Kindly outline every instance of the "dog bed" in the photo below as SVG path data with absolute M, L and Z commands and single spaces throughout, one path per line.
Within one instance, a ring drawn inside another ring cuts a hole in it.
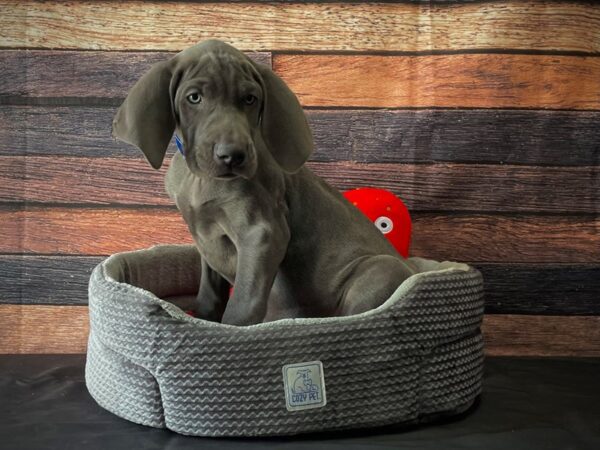
M 231 326 L 192 318 L 176 305 L 195 294 L 199 283 L 200 255 L 193 246 L 161 246 L 111 256 L 94 269 L 89 284 L 90 329 L 85 380 L 90 393 L 100 406 L 127 420 L 152 427 L 167 428 L 182 434 L 208 436 L 247 436 L 281 435 L 376 426 L 402 422 L 423 422 L 439 416 L 462 412 L 470 407 L 482 389 L 483 345 L 480 329 L 483 312 L 481 273 L 465 264 L 410 258 L 418 273 L 407 279 L 381 307 L 358 315 L 343 317 L 287 319 L 244 327 Z

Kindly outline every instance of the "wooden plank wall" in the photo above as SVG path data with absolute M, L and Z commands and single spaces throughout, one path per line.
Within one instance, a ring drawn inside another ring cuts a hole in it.
M 186 227 L 162 190 L 163 169 L 155 173 L 135 150 L 110 138 L 111 118 L 134 81 L 154 63 L 205 38 L 221 38 L 273 68 L 299 96 L 313 128 L 317 148 L 309 166 L 340 189 L 371 185 L 390 189 L 406 201 L 414 217 L 413 255 L 470 262 L 484 273 L 486 284 L 486 317 L 484 325 L 488 355 L 600 355 L 600 8 L 595 2 L 542 1 L 262 2 L 41 2 L 0 0 L 0 353 L 84 353 L 87 334 L 87 280 L 92 267 L 110 253 L 164 243 L 191 242 Z

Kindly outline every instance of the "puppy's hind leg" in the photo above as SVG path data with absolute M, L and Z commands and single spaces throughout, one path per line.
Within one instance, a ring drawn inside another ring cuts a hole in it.
M 221 322 L 225 309 L 229 295 L 230 284 L 220 274 L 215 271 L 202 259 L 201 279 L 199 289 L 193 309 L 195 317 L 210 321 Z
M 385 302 L 407 278 L 415 273 L 401 258 L 388 255 L 376 255 L 368 258 L 358 264 L 346 283 L 344 295 L 339 304 L 337 315 L 349 315 L 358 314 L 376 308 Z

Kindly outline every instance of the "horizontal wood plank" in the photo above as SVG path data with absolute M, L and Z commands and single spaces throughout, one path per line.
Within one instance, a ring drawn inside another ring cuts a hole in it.
M 329 107 L 428 107 L 600 109 L 600 58 L 552 55 L 468 54 L 410 56 L 402 55 L 293 55 L 279 54 L 274 57 L 274 67 L 306 106 Z M 154 52 L 150 53 L 38 51 L 0 51 L 0 75 L 4 81 L 0 86 L 0 103 L 86 104 L 118 106 L 133 84 L 155 63 L 169 57 L 172 53 Z M 256 59 L 267 63 L 271 61 L 269 54 L 257 53 Z M 27 68 L 28 77 L 22 77 L 23 66 Z
M 460 162 L 479 163 L 549 165 L 600 165 L 600 112 L 592 111 L 465 110 L 308 110 L 307 116 L 313 132 L 315 148 L 311 161 L 338 161 L 351 160 L 359 162 L 404 163 Z M 111 122 L 117 107 L 4 106 L 0 107 L 0 155 L 115 157 L 140 157 L 139 150 L 115 140 L 111 135 Z
M 307 114 L 315 140 L 315 161 L 335 161 L 345 159 L 361 162 L 402 163 L 460 162 L 479 163 L 547 165 L 600 165 L 600 112 L 592 111 L 488 110 L 308 110 Z
M 580 265 L 501 264 L 477 263 L 476 267 L 482 272 L 485 284 L 486 313 L 491 314 L 583 315 L 600 315 L 600 303 L 597 296 L 600 291 L 600 264 Z M 0 256 L 0 303 L 10 304 L 86 305 L 88 301 L 88 282 L 92 270 L 105 257 L 65 256 L 14 256 Z
M 412 252 L 416 255 L 434 259 L 483 262 L 571 263 L 596 263 L 600 261 L 600 217 L 538 216 L 463 215 L 449 216 L 433 214 L 414 214 L 413 227 Z
M 600 218 L 583 217 L 537 216 L 510 217 L 490 215 L 447 215 L 415 213 L 413 217 L 413 234 L 411 254 L 439 260 L 453 260 L 474 262 L 594 264 L 600 262 Z M 24 211 L 0 210 L 0 253 L 62 255 L 107 255 L 117 252 L 147 247 L 161 243 L 166 244 L 191 243 L 192 239 L 185 223 L 176 210 L 167 208 L 122 209 L 114 208 L 83 209 L 78 208 L 28 208 Z M 13 232 L 17 229 L 23 229 L 22 237 Z
M 309 162 L 308 167 L 339 190 L 369 186 L 387 189 L 400 196 L 412 212 L 433 211 L 519 212 L 586 213 L 597 214 L 600 210 L 600 166 L 566 167 L 542 167 L 507 165 L 453 164 L 400 164 L 378 163 L 367 164 L 347 162 Z M 153 170 L 142 158 L 99 158 L 32 156 L 0 156 L 0 202 L 23 202 L 102 205 L 173 205 L 164 189 L 164 177 L 169 161 L 158 171 Z
M 76 51 L 2 50 L 0 54 L 0 101 L 6 103 L 17 97 L 46 98 L 73 98 L 88 99 L 88 103 L 109 103 L 119 104 L 133 85 L 153 64 L 167 60 L 176 54 L 173 52 L 118 52 Z M 271 67 L 271 54 L 264 52 L 246 53 L 251 59 Z M 25 67 L 28 76 L 22 76 Z M 117 99 L 111 103 L 109 99 Z
M 22 203 L 25 199 L 25 195 L 26 179 L 25 175 L 26 165 L 26 157 L 0 157 L 0 201 L 5 200 L 17 204 Z
M 411 211 L 448 211 L 509 212 L 597 213 L 600 209 L 600 167 L 595 166 L 577 167 L 541 167 L 506 165 L 448 164 L 415 165 L 409 164 L 363 164 L 350 162 L 330 163 L 315 162 L 307 164 L 314 172 L 342 191 L 360 187 L 373 186 L 390 190 L 401 198 Z
M 484 320 L 483 329 L 486 355 L 553 356 L 585 356 L 596 357 L 600 356 L 600 317 L 536 316 L 508 315 L 487 315 Z M 85 353 L 89 330 L 88 308 L 84 306 L 1 305 L 0 306 L 0 354 Z
M 600 264 L 578 265 L 500 264 L 477 263 L 476 267 L 481 271 L 484 279 L 486 310 L 487 314 L 579 315 L 600 315 Z
M 554 357 L 559 356 L 600 357 L 600 316 L 588 317 L 558 316 L 493 315 L 486 315 L 482 327 L 484 338 L 486 354 L 492 356 L 507 356 L 511 355 L 528 356 L 541 356 Z
M 179 213 L 174 209 L 100 209 L 54 208 L 50 209 L 28 208 L 24 211 L 0 210 L 0 253 L 30 253 L 53 254 L 107 255 L 117 252 L 152 246 L 158 244 L 192 243 L 191 235 Z M 19 227 L 23 228 L 23 237 L 16 236 L 11 231 Z
M 512 1 L 441 4 L 400 2 L 305 3 L 301 2 L 254 3 L 156 2 L 149 4 L 141 1 L 119 2 L 106 1 L 84 2 L 44 2 L 5 0 L 0 3 L 0 27 L 3 31 L 0 45 L 4 47 L 26 47 L 33 48 L 178 50 L 208 38 L 224 39 L 241 49 L 254 50 L 402 51 L 406 52 L 478 49 L 522 49 L 600 52 L 600 9 L 587 3 L 544 1 Z
M 297 95 L 303 106 L 318 107 L 344 106 L 349 107 L 380 107 L 497 108 L 596 109 L 600 109 L 600 58 L 569 56 L 491 54 L 471 54 L 408 56 L 355 55 L 282 55 L 274 56 L 273 68 Z
M 0 305 L 0 354 L 52 354 L 85 353 L 87 349 L 87 339 L 89 332 L 88 306 L 57 306 L 35 305 Z
M 40 256 L 6 255 L 0 257 L 0 303 L 13 304 L 81 305 L 86 305 L 88 297 L 88 286 L 89 278 L 94 267 L 105 258 L 97 256 L 88 257 L 82 256 Z

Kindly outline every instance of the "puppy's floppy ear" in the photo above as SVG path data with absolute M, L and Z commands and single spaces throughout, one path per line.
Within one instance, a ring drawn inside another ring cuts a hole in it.
M 141 149 L 151 166 L 156 169 L 160 168 L 176 125 L 172 102 L 173 87 L 174 82 L 173 71 L 174 64 L 172 60 L 155 64 L 145 75 L 140 78 L 129 92 L 125 100 L 118 110 L 113 120 L 113 136 L 123 141 L 134 145 Z
M 313 141 L 311 131 L 302 108 L 297 98 L 280 77 L 267 67 L 257 63 L 252 63 L 259 74 L 262 81 L 264 99 L 261 115 L 261 131 L 263 139 L 277 163 L 287 172 L 292 173 L 300 169 L 312 153 L 313 149 Z

